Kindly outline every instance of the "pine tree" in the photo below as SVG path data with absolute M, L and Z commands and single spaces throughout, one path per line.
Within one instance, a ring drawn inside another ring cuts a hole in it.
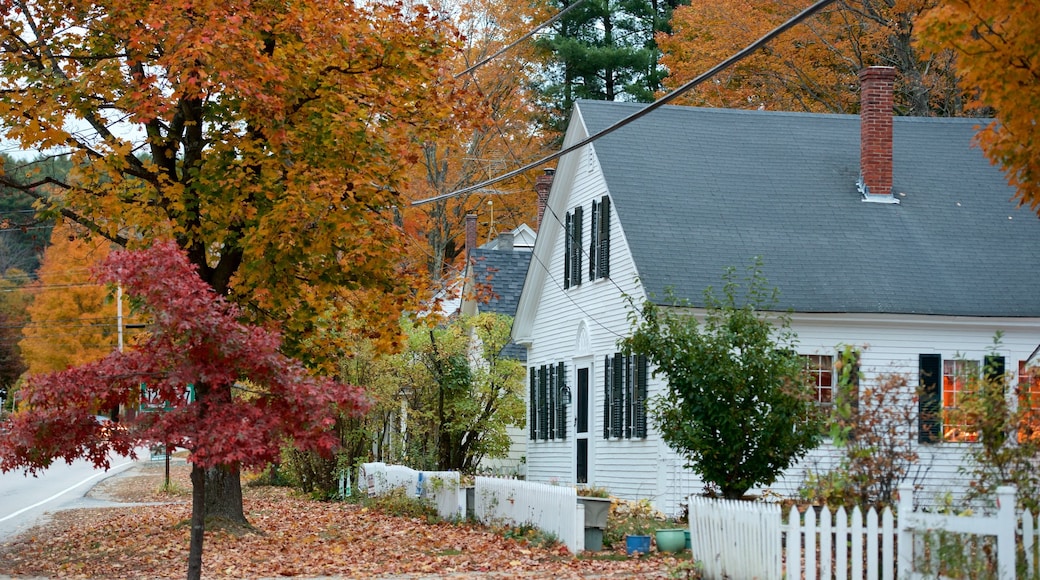
M 544 125 L 561 132 L 575 99 L 651 102 L 667 73 L 658 64 L 658 51 L 654 35 L 659 31 L 667 31 L 673 8 L 685 2 L 677 0 L 586 0 L 555 23 L 552 34 L 539 39 L 537 43 L 549 56 L 539 88 L 545 113 Z M 558 8 L 564 11 L 573 1 L 561 0 Z

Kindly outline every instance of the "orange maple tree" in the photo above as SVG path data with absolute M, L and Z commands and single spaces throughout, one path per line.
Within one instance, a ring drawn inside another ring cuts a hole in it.
M 936 4 L 938 0 L 848 0 L 836 3 L 771 42 L 766 47 L 692 91 L 682 101 L 689 104 L 735 108 L 847 113 L 858 111 L 858 72 L 869 65 L 894 66 L 897 70 L 896 105 L 901 115 L 962 115 L 963 104 L 951 53 L 937 52 L 925 56 L 914 44 L 917 14 Z M 671 71 L 665 85 L 674 89 L 737 52 L 811 4 L 805 0 L 782 0 L 763 2 L 748 0 L 721 0 L 714 2 L 696 2 L 676 8 L 672 19 L 673 34 L 659 34 L 658 43 L 664 53 L 660 61 Z
M 938 0 L 932 9 L 921 15 L 921 46 L 931 54 L 954 53 L 957 57 L 957 66 L 972 107 L 995 111 L 996 119 L 978 134 L 978 141 L 988 157 L 1003 167 L 1019 201 L 1040 213 L 1040 134 L 1036 127 L 1036 113 L 1040 108 L 1040 56 L 1037 52 L 1037 40 L 1040 36 L 1040 8 L 1034 3 L 1011 2 L 1004 0 Z
M 45 214 L 59 214 L 125 247 L 135 247 L 157 239 L 174 238 L 212 290 L 248 307 L 246 313 L 261 321 L 281 324 L 287 350 L 318 366 L 336 345 L 301 340 L 345 310 L 362 320 L 368 337 L 385 346 L 398 339 L 397 315 L 413 298 L 411 273 L 402 262 L 402 234 L 393 217 L 403 170 L 420 157 L 417 145 L 451 120 L 453 80 L 445 64 L 455 52 L 459 36 L 442 15 L 427 6 L 390 0 L 358 3 L 324 0 L 295 2 L 199 0 L 144 3 L 121 0 L 0 0 L 0 121 L 6 137 L 29 149 L 68 149 L 73 167 L 68 178 L 0 176 L 0 185 L 38 197 Z M 210 513 L 244 522 L 236 462 L 211 470 Z M 231 396 L 227 386 L 199 391 L 224 401 Z

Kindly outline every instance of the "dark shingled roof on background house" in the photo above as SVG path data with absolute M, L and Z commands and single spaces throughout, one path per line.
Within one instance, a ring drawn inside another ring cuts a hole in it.
M 470 253 L 472 279 L 476 285 L 484 286 L 476 291 L 478 297 L 489 299 L 485 302 L 482 298 L 477 306 L 481 312 L 492 312 L 507 315 L 511 317 L 515 316 L 519 298 L 526 276 L 532 252 L 523 250 L 504 250 L 477 248 Z M 526 363 L 526 349 L 510 341 L 502 351 L 502 355 Z
M 899 205 L 863 202 L 858 190 L 860 121 L 859 116 L 713 109 L 665 106 L 592 144 L 642 282 L 653 300 L 664 303 L 668 288 L 699 306 L 706 286 L 720 287 L 723 270 L 734 266 L 740 276 L 756 255 L 762 258 L 768 283 L 780 289 L 780 309 L 812 313 L 895 313 L 899 314 L 1040 317 L 1040 220 L 1027 208 L 1019 209 L 1003 174 L 971 143 L 983 119 L 895 117 L 892 192 Z M 576 107 L 590 135 L 635 112 L 645 105 L 580 100 Z

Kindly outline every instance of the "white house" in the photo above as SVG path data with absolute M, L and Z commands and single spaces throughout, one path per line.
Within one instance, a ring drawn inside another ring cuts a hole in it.
M 921 406 L 952 404 L 957 382 L 938 378 L 957 370 L 956 357 L 983 361 L 1000 330 L 1004 339 L 996 352 L 1011 372 L 1031 355 L 1040 337 L 1040 220 L 1027 208 L 1018 208 L 1003 174 L 972 144 L 980 119 L 892 117 L 892 69 L 876 67 L 862 73 L 862 116 L 663 107 L 560 159 L 517 310 L 512 338 L 527 349 L 529 380 L 528 479 L 604 486 L 623 498 L 650 498 L 664 513 L 677 513 L 681 499 L 703 486 L 646 421 L 645 399 L 663 390 L 663 377 L 651 378 L 643 362 L 618 355 L 617 341 L 631 332 L 629 298 L 665 303 L 669 290 L 699 306 L 706 286 L 718 287 L 727 266 L 741 271 L 758 255 L 770 285 L 780 288 L 780 309 L 791 312 L 801 354 L 817 356 L 820 399 L 829 398 L 830 366 L 839 345 L 870 345 L 860 360 L 868 381 L 881 372 L 904 372 L 922 391 Z M 919 421 L 916 443 L 926 493 L 962 489 L 966 480 L 957 473 L 968 443 L 950 440 L 954 429 L 934 421 Z M 581 101 L 575 106 L 564 144 L 565 148 L 640 110 L 640 104 Z M 780 493 L 794 494 L 807 467 L 832 460 L 834 449 L 824 444 L 770 488 Z

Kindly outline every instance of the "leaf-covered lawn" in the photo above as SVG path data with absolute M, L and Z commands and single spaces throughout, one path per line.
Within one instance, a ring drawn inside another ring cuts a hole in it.
M 453 579 L 493 572 L 495 577 L 520 576 L 528 578 L 587 578 L 618 577 L 667 578 L 681 560 L 656 554 L 644 559 L 575 557 L 564 548 L 541 548 L 520 540 L 508 539 L 486 528 L 468 524 L 428 523 L 424 520 L 394 517 L 354 504 L 317 502 L 295 496 L 286 488 L 257 487 L 244 489 L 246 514 L 257 532 L 238 535 L 221 531 L 206 534 L 203 576 L 211 578 L 247 578 L 289 576 L 343 576 L 353 578 L 408 574 L 418 576 L 451 574 Z M 0 574 L 58 577 L 113 578 L 183 578 L 188 550 L 190 506 L 183 497 L 172 497 L 175 502 L 162 505 L 72 510 L 55 514 L 52 522 L 0 547 Z M 155 477 L 127 477 L 111 479 L 109 495 L 140 501 L 154 499 Z

